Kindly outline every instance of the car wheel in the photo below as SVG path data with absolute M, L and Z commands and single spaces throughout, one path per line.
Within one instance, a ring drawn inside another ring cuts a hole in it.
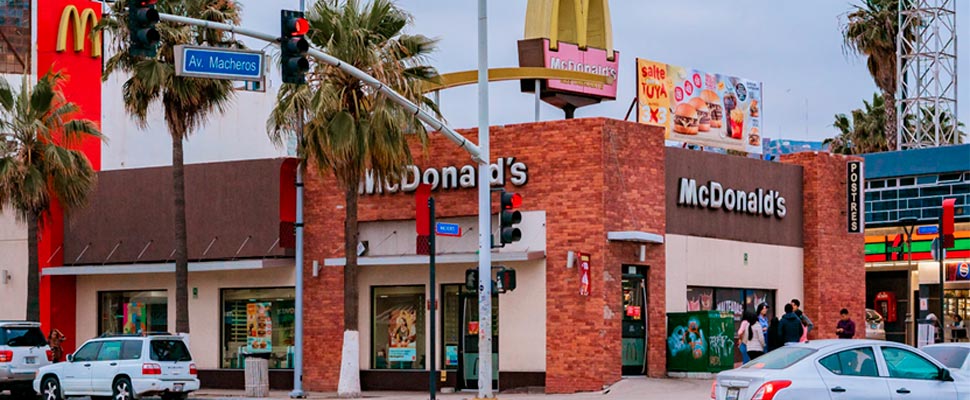
M 41 400 L 63 400 L 62 389 L 57 378 L 53 377 L 48 377 L 42 380 L 41 388 Z
M 122 378 L 115 380 L 113 386 L 113 399 L 118 400 L 134 400 L 135 398 L 131 382 L 128 378 Z

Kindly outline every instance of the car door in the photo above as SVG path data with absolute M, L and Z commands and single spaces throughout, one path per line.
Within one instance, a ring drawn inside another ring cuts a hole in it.
M 91 384 L 92 364 L 97 358 L 102 343 L 101 341 L 87 343 L 74 353 L 72 361 L 64 364 L 62 368 L 60 377 L 63 394 L 67 396 L 73 395 L 86 394 L 91 393 Z
M 97 359 L 92 363 L 91 380 L 92 393 L 103 395 L 110 395 L 112 391 L 111 385 L 114 378 L 117 374 L 118 367 L 118 363 L 121 357 L 122 345 L 122 341 L 118 340 L 103 341 Z
M 885 377 L 881 377 L 878 368 L 874 349 L 870 346 L 860 346 L 860 347 L 844 350 L 820 358 L 817 367 L 824 383 L 828 390 L 830 399 L 835 400 L 881 400 L 890 398 L 890 392 Z
M 890 390 L 891 398 L 895 400 L 957 400 L 956 386 L 952 380 L 944 381 L 939 378 L 942 368 L 921 355 L 902 347 L 888 346 L 880 346 L 880 354 L 886 366 L 889 375 L 887 380 Z

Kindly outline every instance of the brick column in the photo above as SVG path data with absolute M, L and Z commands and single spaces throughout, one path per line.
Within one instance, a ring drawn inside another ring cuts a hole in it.
M 839 311 L 846 307 L 857 328 L 856 337 L 864 337 L 865 311 L 865 280 L 864 233 L 850 234 L 847 228 L 847 201 L 846 170 L 848 161 L 861 161 L 861 157 L 856 157 L 814 152 L 803 152 L 782 157 L 782 162 L 803 166 L 804 279 L 802 305 L 803 310 L 813 321 L 815 328 L 811 334 L 810 339 L 835 338 L 836 324 L 840 318 Z M 783 302 L 791 299 L 779 299 Z

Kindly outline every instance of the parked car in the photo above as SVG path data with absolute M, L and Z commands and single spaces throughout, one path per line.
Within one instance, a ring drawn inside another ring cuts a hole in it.
M 35 395 L 31 384 L 39 368 L 51 363 L 53 354 L 41 329 L 39 323 L 20 321 L 0 321 L 0 392 L 7 390 L 16 398 L 27 398 Z
M 883 317 L 876 311 L 872 309 L 866 309 L 866 321 L 865 330 L 867 339 L 880 340 L 886 340 L 885 326 Z
M 943 343 L 924 346 L 920 349 L 949 368 L 953 373 L 963 375 L 970 379 L 970 343 L 962 342 L 956 343 Z
M 922 399 L 945 400 L 967 399 L 970 394 L 970 379 L 952 373 L 940 362 L 919 350 L 907 345 L 892 342 L 869 340 L 830 339 L 789 344 L 748 362 L 739 368 L 719 373 L 712 386 L 711 399 L 726 400 L 850 399 L 854 400 L 883 399 Z
M 58 400 L 73 396 L 109 396 L 118 400 L 126 400 L 149 396 L 160 396 L 165 400 L 183 400 L 189 393 L 199 389 L 196 366 L 193 361 L 188 348 L 180 337 L 166 334 L 145 336 L 123 335 L 103 337 L 87 341 L 73 354 L 67 356 L 67 362 L 42 367 L 33 381 L 33 387 L 43 400 Z

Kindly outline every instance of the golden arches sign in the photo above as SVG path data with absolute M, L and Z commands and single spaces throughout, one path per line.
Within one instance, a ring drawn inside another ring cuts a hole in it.
M 94 10 L 89 8 L 79 12 L 75 5 L 69 5 L 64 8 L 60 21 L 55 51 L 60 52 L 65 51 L 67 46 L 68 32 L 69 27 L 73 24 L 74 30 L 74 51 L 79 52 L 84 51 L 84 42 L 85 32 L 90 31 L 91 53 L 91 58 L 98 58 L 101 54 L 101 32 L 93 29 L 98 24 L 98 20 Z
M 614 79 L 608 76 L 576 71 L 535 67 L 520 67 L 516 68 L 493 68 L 488 70 L 488 82 L 515 80 L 556 79 L 596 83 L 608 85 L 613 83 Z M 439 83 L 432 84 L 424 88 L 424 93 L 477 83 L 478 70 L 471 70 L 444 74 L 440 75 Z
M 608 60 L 613 62 L 614 58 L 611 21 L 608 0 L 528 0 L 525 28 L 525 39 L 546 38 L 550 40 L 550 50 L 558 50 L 558 41 L 563 41 L 577 44 L 581 50 L 591 47 L 606 50 Z

